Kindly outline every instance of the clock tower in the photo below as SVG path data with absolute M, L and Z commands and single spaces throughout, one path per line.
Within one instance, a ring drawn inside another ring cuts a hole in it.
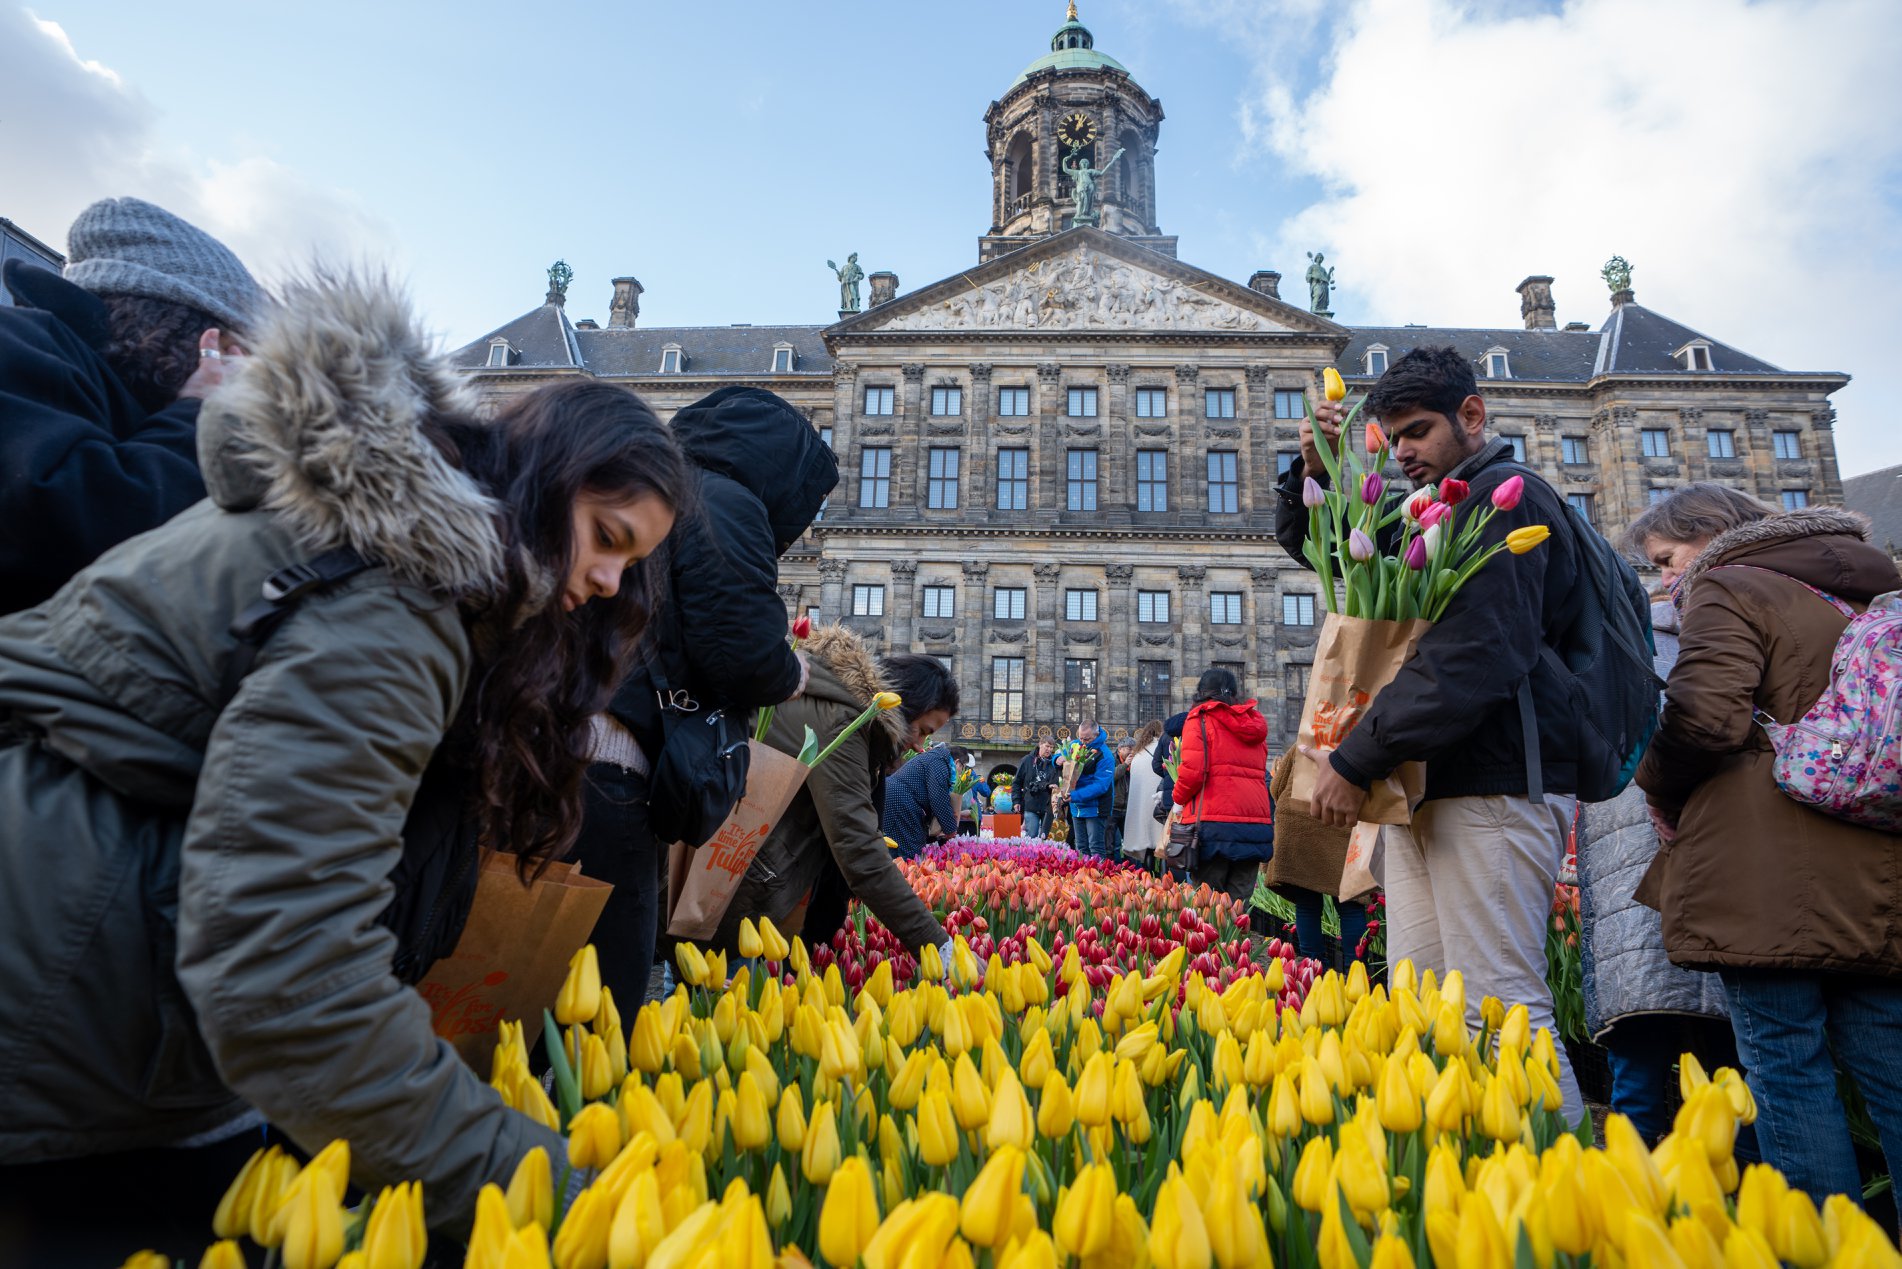
M 986 113 L 987 155 L 993 170 L 993 224 L 980 243 L 981 262 L 1083 223 L 1134 239 L 1146 247 L 1175 256 L 1176 238 L 1162 235 L 1156 222 L 1154 159 L 1163 107 L 1140 87 L 1117 60 L 1095 49 L 1093 34 L 1081 24 L 1073 0 L 1065 22 L 1051 39 L 1049 53 L 1030 64 Z

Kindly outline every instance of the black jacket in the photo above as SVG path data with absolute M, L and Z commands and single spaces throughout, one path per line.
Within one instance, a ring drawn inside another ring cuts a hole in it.
M 1487 544 L 1498 542 L 1515 529 L 1544 523 L 1553 534 L 1545 543 L 1524 555 L 1501 552 L 1470 578 L 1404 666 L 1330 758 L 1338 774 L 1364 788 L 1409 759 L 1426 761 L 1426 798 L 1528 794 L 1525 749 L 1516 693 L 1529 673 L 1539 732 L 1544 789 L 1568 795 L 1577 789 L 1575 725 L 1565 702 L 1565 687 L 1539 659 L 1541 644 L 1555 641 L 1578 616 L 1581 574 L 1576 534 L 1592 531 L 1541 477 L 1512 461 L 1510 447 L 1495 439 L 1464 471 L 1476 507 L 1512 475 L 1524 476 L 1524 496 L 1514 510 L 1496 515 L 1483 536 Z M 1278 488 L 1277 538 L 1293 559 L 1301 560 L 1308 519 L 1299 495 L 1305 472 L 1298 458 Z M 1382 550 L 1391 550 L 1402 528 L 1397 521 L 1382 538 Z
M 1014 786 L 1020 812 L 1036 814 L 1042 820 L 1047 820 L 1051 813 L 1054 786 L 1060 775 L 1060 768 L 1054 756 L 1048 760 L 1040 759 L 1038 751 L 1034 750 L 1021 760 L 1017 768 Z
M 108 339 L 107 310 L 100 298 L 43 268 L 12 260 L 3 277 L 18 306 L 0 308 L 0 613 L 36 606 L 107 549 L 158 526 L 205 497 L 196 450 L 197 398 L 156 404 L 141 402 L 113 371 L 102 354 Z
M 1166 765 L 1176 745 L 1182 738 L 1189 711 L 1183 711 L 1165 719 L 1163 727 L 1163 732 L 1156 745 L 1151 759 L 1152 769 L 1160 779 L 1160 793 L 1163 806 L 1171 805 L 1174 781 Z
M 799 687 L 799 666 L 789 646 L 787 607 L 777 591 L 777 560 L 807 528 L 838 479 L 837 461 L 808 420 L 781 398 L 760 388 L 724 388 L 677 412 L 671 425 L 698 482 L 697 506 L 679 520 L 667 543 L 670 591 L 654 622 L 648 662 L 635 670 L 609 707 L 653 759 L 664 740 L 655 692 L 658 671 L 673 689 L 686 689 L 704 707 L 744 712 L 786 701 Z

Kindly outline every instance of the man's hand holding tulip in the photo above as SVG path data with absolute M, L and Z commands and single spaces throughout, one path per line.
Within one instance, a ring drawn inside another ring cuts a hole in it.
M 1340 428 L 1345 417 L 1345 411 L 1339 402 L 1322 400 L 1313 407 L 1314 426 L 1319 428 L 1323 437 L 1332 445 L 1338 447 Z M 1300 449 L 1306 475 L 1321 479 L 1325 474 L 1326 469 L 1320 458 L 1312 427 L 1304 418 L 1299 425 Z
M 1368 796 L 1367 792 L 1339 775 L 1328 760 L 1325 751 L 1302 746 L 1301 753 L 1315 763 L 1317 775 L 1308 813 L 1330 827 L 1351 829 L 1358 820 L 1360 812 Z

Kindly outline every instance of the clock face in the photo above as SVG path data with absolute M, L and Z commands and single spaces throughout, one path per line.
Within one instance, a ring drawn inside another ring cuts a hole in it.
M 1079 149 L 1090 144 L 1096 139 L 1097 131 L 1094 123 L 1087 115 L 1079 111 L 1066 116 L 1060 122 L 1057 129 L 1057 136 L 1060 142 L 1073 149 Z

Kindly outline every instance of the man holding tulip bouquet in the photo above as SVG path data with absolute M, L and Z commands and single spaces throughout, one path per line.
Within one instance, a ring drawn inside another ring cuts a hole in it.
M 1352 827 L 1373 783 L 1409 760 L 1426 763 L 1425 799 L 1413 810 L 1412 831 L 1384 833 L 1390 958 L 1465 974 L 1470 1022 L 1477 1026 L 1479 1003 L 1488 996 L 1529 1006 L 1532 1028 L 1554 1027 L 1553 1002 L 1545 976 L 1545 925 L 1574 807 L 1576 749 L 1562 685 L 1539 655 L 1579 618 L 1581 569 L 1576 532 L 1586 531 L 1547 482 L 1514 462 L 1509 442 L 1487 435 L 1487 412 L 1470 361 L 1451 347 L 1416 349 L 1396 361 L 1371 391 L 1365 408 L 1390 439 L 1393 456 L 1418 491 L 1436 485 L 1441 503 L 1488 500 L 1499 510 L 1482 533 L 1484 544 L 1503 542 L 1515 530 L 1550 525 L 1552 538 L 1536 551 L 1501 553 L 1467 580 L 1400 670 L 1334 750 L 1308 753 L 1319 769 L 1310 812 L 1329 826 Z M 1327 479 L 1310 426 L 1302 424 L 1302 455 L 1278 487 L 1277 539 L 1299 561 L 1309 522 L 1302 494 Z M 1530 772 L 1519 688 L 1529 678 L 1538 735 L 1539 771 Z M 1337 396 L 1314 410 L 1314 426 L 1334 442 L 1345 415 Z M 1575 1121 L 1584 1108 L 1562 1047 L 1558 1050 L 1566 1114 Z M 1392 552 L 1403 524 L 1396 521 L 1378 546 Z

